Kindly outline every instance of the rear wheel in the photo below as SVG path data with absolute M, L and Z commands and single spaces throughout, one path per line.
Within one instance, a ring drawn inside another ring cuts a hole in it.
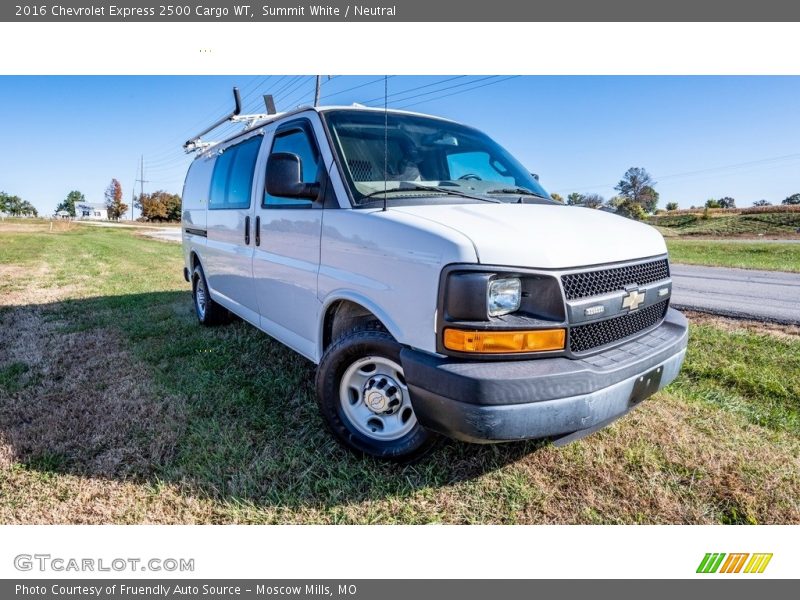
M 324 354 L 317 373 L 316 386 L 319 406 L 326 423 L 337 439 L 350 449 L 376 457 L 401 462 L 409 462 L 420 458 L 429 451 L 436 437 L 420 425 L 415 416 L 400 360 L 400 346 L 390 334 L 377 326 L 358 328 L 339 338 Z
M 202 325 L 209 326 L 218 325 L 224 323 L 228 320 L 229 314 L 227 310 L 212 299 L 208 290 L 207 282 L 201 265 L 199 264 L 193 269 L 192 280 L 192 292 L 195 310 L 198 320 Z

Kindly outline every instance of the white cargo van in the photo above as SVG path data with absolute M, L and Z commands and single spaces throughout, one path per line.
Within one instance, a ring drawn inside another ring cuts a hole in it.
M 212 145 L 196 138 L 186 144 L 198 153 L 188 172 L 183 194 L 183 241 L 186 280 L 191 282 L 197 318 L 204 325 L 220 324 L 231 312 L 317 364 L 316 389 L 320 411 L 331 432 L 347 447 L 378 457 L 404 461 L 423 455 L 438 434 L 473 442 L 494 442 L 547 437 L 563 442 L 581 437 L 622 416 L 676 377 L 686 354 L 687 321 L 670 307 L 671 283 L 666 245 L 654 228 L 604 211 L 564 206 L 553 201 L 534 176 L 498 144 L 480 131 L 445 119 L 404 112 L 353 107 L 305 108 L 288 113 L 241 117 L 238 104 L 229 120 L 245 120 L 243 132 Z

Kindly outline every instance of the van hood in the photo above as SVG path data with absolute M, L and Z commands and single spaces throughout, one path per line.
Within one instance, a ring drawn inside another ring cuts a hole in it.
M 390 213 L 395 211 L 419 217 L 457 231 L 469 238 L 475 247 L 479 263 L 486 264 L 551 269 L 561 269 L 617 262 L 665 254 L 667 250 L 663 237 L 655 228 L 608 212 L 580 207 L 534 204 L 506 204 L 488 203 L 484 205 L 424 205 L 392 207 Z

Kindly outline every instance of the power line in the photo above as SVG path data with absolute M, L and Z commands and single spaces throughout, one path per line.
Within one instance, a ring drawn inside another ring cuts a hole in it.
M 311 93 L 314 89 L 316 85 L 316 78 L 312 77 L 313 80 L 311 86 L 307 86 L 302 89 L 299 93 L 291 97 L 291 100 L 287 98 L 285 101 L 289 111 L 290 110 L 294 109 L 297 105 L 301 104 L 302 99 Z
M 758 166 L 769 166 L 773 163 L 787 161 L 791 162 L 796 160 L 800 160 L 800 153 L 792 154 L 737 163 L 712 167 L 705 169 L 670 174 L 652 177 L 657 180 L 672 179 L 679 179 L 692 176 L 706 174 L 711 174 L 732 169 L 737 169 Z M 618 183 L 605 183 L 591 186 L 585 186 L 574 188 L 569 188 L 569 191 L 582 191 L 601 188 L 612 188 Z M 567 191 L 567 188 L 555 191 Z
M 377 83 L 382 83 L 385 79 L 382 77 L 377 79 L 369 81 L 365 83 L 338 91 L 331 94 L 326 94 L 326 100 L 343 94 L 349 92 Z M 390 79 L 396 76 L 387 76 L 387 79 Z
M 399 108 L 405 108 L 439 100 L 445 98 L 464 93 L 467 93 L 477 89 L 504 82 L 518 77 L 520 76 L 508 76 L 503 78 L 479 85 L 447 94 L 400 106 Z
M 230 105 L 230 100 L 226 100 L 225 102 L 218 104 L 208 116 L 189 129 L 187 128 L 183 134 L 173 142 L 154 148 L 154 151 L 149 153 L 149 156 L 155 157 L 156 161 L 165 157 L 169 158 L 170 154 L 177 150 L 181 152 L 180 148 L 187 137 L 193 134 L 196 130 L 212 120 L 216 121 L 222 116 L 228 113 L 220 114 L 226 107 Z M 254 77 L 242 87 L 242 95 L 243 103 L 254 93 L 264 86 L 273 76 L 272 75 L 261 78 Z
M 405 102 L 408 100 L 440 93 L 449 90 L 472 85 L 483 81 L 494 80 L 485 85 L 490 85 L 494 83 L 498 83 L 505 80 L 503 79 L 497 80 L 497 76 L 487 76 L 467 82 L 457 84 L 411 96 L 403 99 L 399 102 Z M 485 86 L 475 86 L 475 87 L 460 91 L 434 98 L 430 98 L 425 100 L 408 104 L 403 104 L 399 107 L 407 107 L 416 105 L 421 103 L 454 95 L 482 87 Z M 505 79 L 510 79 L 517 76 L 511 76 Z
M 467 76 L 462 75 L 446 78 L 445 78 L 435 82 L 410 88 L 390 94 L 388 98 L 395 98 L 418 90 L 440 85 L 444 83 L 466 77 Z M 384 101 L 384 97 L 382 96 L 359 102 L 360 104 L 367 105 L 374 102 L 382 103 Z M 400 101 L 404 101 L 411 98 L 405 98 Z

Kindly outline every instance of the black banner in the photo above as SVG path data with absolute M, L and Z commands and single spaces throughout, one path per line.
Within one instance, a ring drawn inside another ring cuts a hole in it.
M 736 0 L 675 0 L 668 2 L 645 2 L 638 0 L 546 0 L 535 1 L 503 0 L 480 1 L 476 0 L 369 0 L 359 3 L 336 0 L 329 0 L 318 3 L 275 1 L 264 0 L 256 3 L 214 0 L 173 4 L 148 0 L 63 0 L 54 2 L 2 3 L 0 7 L 0 21 L 83 22 L 319 22 L 345 21 L 402 22 L 687 22 L 778 22 L 800 21 L 800 3 L 783 0 L 762 0 L 756 3 Z M 536 32 L 531 30 L 532 40 Z
M 723 597 L 727 600 L 751 600 L 756 597 L 787 598 L 796 596 L 796 582 L 789 580 L 763 579 L 757 580 L 741 577 L 723 579 L 673 580 L 459 580 L 337 580 L 185 580 L 0 580 L 0 597 L 5 599 L 16 598 L 70 600 L 95 598 L 110 599 L 169 600 L 204 597 L 218 600 L 239 599 L 252 600 L 274 597 L 308 600 L 324 598 L 343 600 L 406 600 L 410 598 L 457 598 L 461 600 L 495 600 L 529 598 L 613 597 L 618 600 L 630 599 L 667 600 L 690 597 Z

